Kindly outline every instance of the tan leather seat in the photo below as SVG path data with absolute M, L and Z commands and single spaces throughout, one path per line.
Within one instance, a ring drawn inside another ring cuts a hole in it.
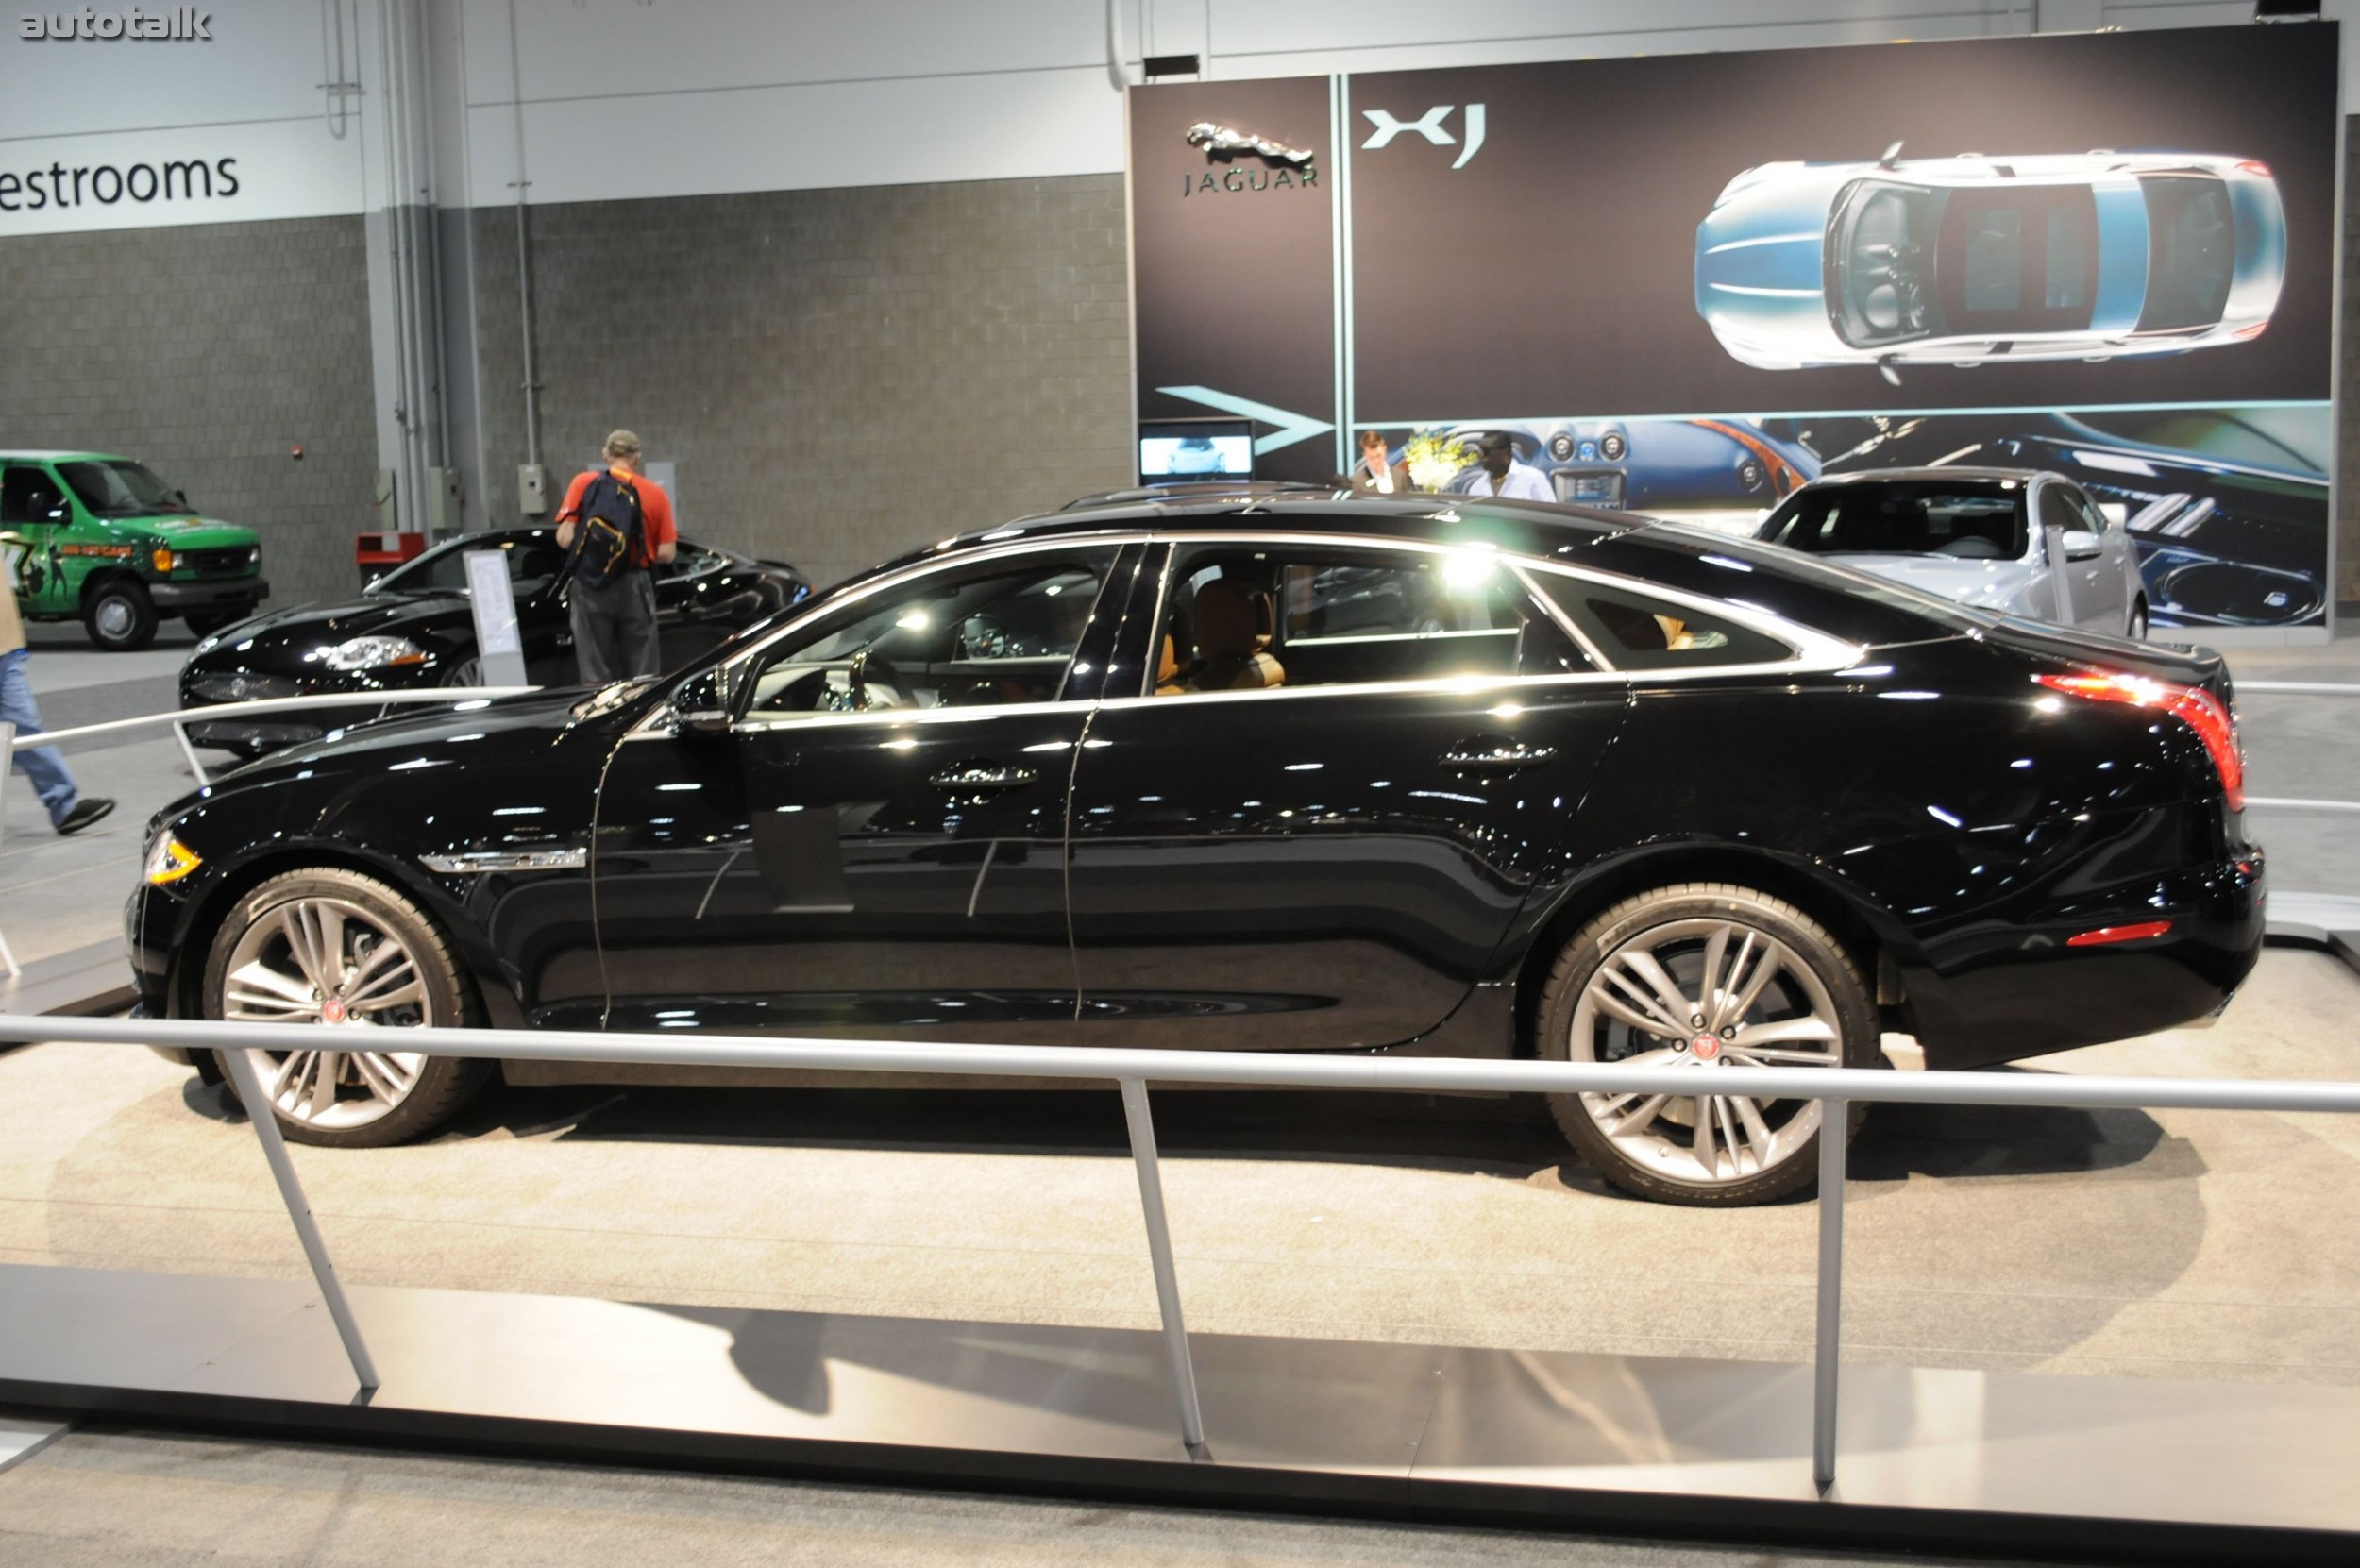
M 1186 689 L 1193 691 L 1256 689 L 1283 686 L 1286 673 L 1278 661 L 1259 647 L 1256 598 L 1238 582 L 1221 578 L 1199 588 L 1193 605 L 1194 633 L 1198 663 L 1186 681 Z

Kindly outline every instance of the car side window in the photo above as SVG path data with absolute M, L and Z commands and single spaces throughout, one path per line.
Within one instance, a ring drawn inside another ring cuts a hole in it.
M 1177 549 L 1167 580 L 1152 690 L 1157 695 L 1365 683 L 1470 675 L 1559 674 L 1590 670 L 1589 660 L 1532 599 L 1515 574 L 1489 551 L 1427 552 L 1365 548 L 1221 543 Z
M 1536 578 L 1551 598 L 1619 669 L 1652 670 L 1783 662 L 1795 651 L 1777 639 L 1711 615 L 1626 589 L 1557 573 L 1537 573 Z
M 53 515 L 62 505 L 62 497 L 44 469 L 25 464 L 8 465 L 0 477 L 0 525 L 43 524 L 62 519 Z
M 899 711 L 1057 700 L 1117 552 L 1110 547 L 1064 553 L 1039 553 L 940 569 L 845 605 L 761 651 L 745 678 L 750 686 L 746 717 L 760 719 L 819 712 Z

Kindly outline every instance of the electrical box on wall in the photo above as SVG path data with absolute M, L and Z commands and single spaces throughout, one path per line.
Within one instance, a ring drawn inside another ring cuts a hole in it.
M 546 470 L 542 464 L 521 464 L 518 468 L 518 491 L 520 510 L 524 515 L 535 517 L 546 515 L 548 509 Z
M 462 526 L 459 471 L 449 467 L 434 466 L 428 469 L 427 529 L 430 534 L 438 539 L 459 531 Z
M 397 531 L 400 527 L 396 496 L 396 476 L 393 469 L 379 469 L 376 475 L 373 503 L 374 530 L 382 532 Z

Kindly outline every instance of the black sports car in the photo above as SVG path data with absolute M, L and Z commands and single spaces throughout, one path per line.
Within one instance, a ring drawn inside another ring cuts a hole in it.
M 565 557 L 548 527 L 472 532 L 437 546 L 375 582 L 352 600 L 295 606 L 239 622 L 201 640 L 180 673 L 183 708 L 259 699 L 482 683 L 463 552 L 496 548 L 506 552 L 529 679 L 537 685 L 572 685 L 578 679 L 567 610 L 559 575 Z M 655 568 L 660 640 L 666 665 L 675 668 L 702 658 L 739 631 L 810 595 L 811 584 L 794 568 L 682 539 L 674 561 Z M 383 714 L 383 705 L 189 725 L 192 740 L 252 756 Z
M 1622 514 L 1457 497 L 1299 499 L 1256 495 L 1062 512 L 950 541 L 841 584 L 674 677 L 378 722 L 241 769 L 155 818 L 126 933 L 147 1010 L 340 1027 L 283 1054 L 271 1091 L 291 1136 L 320 1143 L 381 1144 L 432 1129 L 491 1073 L 525 1082 L 654 1080 L 652 1070 L 422 1058 L 382 1026 L 426 1024 L 671 1030 L 1691 1063 L 1694 1097 L 1564 1096 L 1554 1110 L 1574 1144 L 1615 1183 L 1660 1199 L 1724 1204 L 1772 1198 L 1810 1181 L 1817 1104 L 1747 1096 L 1745 1071 L 1760 1064 L 1878 1064 L 1882 1032 L 1913 1033 L 1933 1067 L 1989 1064 L 2174 1025 L 2217 1010 L 2248 973 L 2262 940 L 2262 856 L 2245 835 L 2230 685 L 2219 659 L 1998 618 L 1778 548 Z

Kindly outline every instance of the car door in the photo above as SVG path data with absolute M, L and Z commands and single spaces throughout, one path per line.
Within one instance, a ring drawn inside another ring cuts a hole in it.
M 2076 607 L 2084 612 L 2086 626 L 2110 633 L 2125 631 L 2136 575 L 2135 554 L 2123 523 L 2106 515 L 2084 492 L 2075 489 L 2067 493 L 2073 508 L 2082 517 L 2082 529 L 2098 538 L 2099 548 L 2068 563 L 2082 574 L 2075 578 Z
M 2103 520 L 2084 514 L 2073 489 L 2052 478 L 2040 485 L 2035 510 L 2055 604 L 2054 618 L 2061 624 L 2112 632 L 2119 631 L 2124 610 L 2119 586 L 2107 584 L 2102 533 L 2092 535 L 2091 523 Z
M 779 632 L 719 670 L 692 678 L 683 699 L 703 717 L 649 724 L 616 748 L 599 794 L 594 869 L 610 1027 L 1023 1041 L 1061 1039 L 1071 1032 L 1076 989 L 1067 928 L 1063 855 L 1067 783 L 1090 708 L 1076 652 L 1097 626 L 1098 599 L 1118 566 L 1119 547 L 1092 544 L 992 553 L 887 581 Z
M 1466 997 L 1573 810 L 1625 710 L 1624 684 L 1586 654 L 1509 568 L 1488 551 L 1239 536 L 1174 542 L 1125 615 L 1125 647 L 1151 670 L 1147 682 L 1102 700 L 1076 767 L 1069 869 L 1086 1044 L 1335 1051 L 1404 1042 L 1438 1027 Z

